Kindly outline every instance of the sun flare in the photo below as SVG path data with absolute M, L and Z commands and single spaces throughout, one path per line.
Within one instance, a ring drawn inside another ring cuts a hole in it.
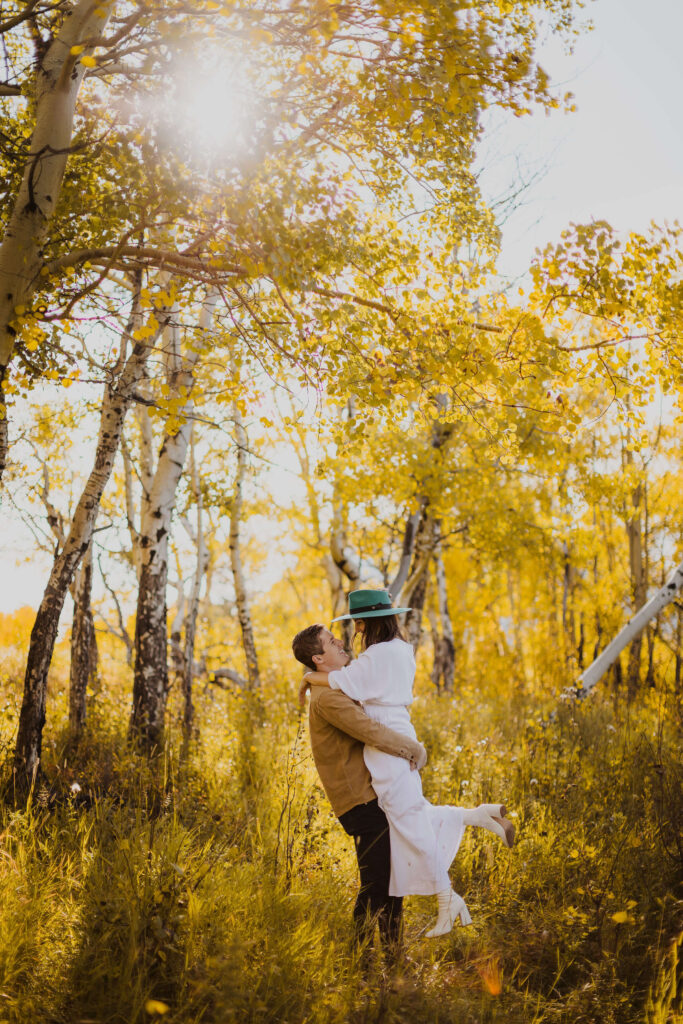
M 234 158 L 243 153 L 247 145 L 257 108 L 253 87 L 243 64 L 236 57 L 212 54 L 198 67 L 196 60 L 182 66 L 175 77 L 172 109 L 166 112 L 166 134 L 183 145 L 197 160 L 212 162 Z

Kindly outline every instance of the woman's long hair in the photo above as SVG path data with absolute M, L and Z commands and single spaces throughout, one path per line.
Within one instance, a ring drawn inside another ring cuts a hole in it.
M 365 650 L 377 643 L 387 642 L 397 637 L 404 639 L 399 623 L 397 615 L 387 615 L 363 619 L 365 627 L 362 637 L 362 649 Z

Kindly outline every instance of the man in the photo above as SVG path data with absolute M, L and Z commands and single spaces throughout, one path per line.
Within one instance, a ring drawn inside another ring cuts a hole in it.
M 413 768 L 421 769 L 427 761 L 423 745 L 371 719 L 356 702 L 338 690 L 313 685 L 311 689 L 309 713 L 310 741 L 315 764 L 333 810 L 346 832 L 354 837 L 360 876 L 360 887 L 354 910 L 354 923 L 357 940 L 364 945 L 371 943 L 376 919 L 383 945 L 394 950 L 400 941 L 402 918 L 402 898 L 388 896 L 391 869 L 389 825 L 379 805 L 363 755 L 363 746 L 367 744 L 385 752 L 409 760 Z M 315 623 L 298 633 L 291 644 L 295 658 L 309 669 L 328 672 L 345 666 L 351 660 L 341 641 L 323 626 Z

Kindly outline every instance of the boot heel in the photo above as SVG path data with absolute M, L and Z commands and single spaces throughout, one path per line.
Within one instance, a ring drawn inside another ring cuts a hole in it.
M 458 916 L 459 916 L 461 926 L 468 926 L 472 924 L 472 920 L 465 902 L 461 898 L 462 907 L 460 908 Z
M 434 927 L 426 933 L 426 938 L 437 937 L 449 933 L 457 920 L 459 919 L 462 926 L 471 925 L 472 920 L 464 900 L 456 892 L 451 892 L 450 900 L 447 907 L 439 914 Z

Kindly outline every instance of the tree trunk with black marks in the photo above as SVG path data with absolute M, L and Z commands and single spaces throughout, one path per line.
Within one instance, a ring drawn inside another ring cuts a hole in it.
M 29 782 L 37 769 L 41 754 L 42 732 L 45 721 L 47 686 L 47 675 L 53 652 L 61 613 L 74 573 L 90 542 L 103 491 L 112 471 L 121 428 L 127 407 L 127 401 L 107 384 L 95 463 L 78 504 L 70 532 L 64 547 L 55 560 L 35 621 L 30 640 L 24 686 L 24 693 L 15 752 L 15 765 L 18 776 Z
M 71 641 L 70 681 L 69 694 L 69 725 L 75 737 L 81 734 L 86 718 L 88 685 L 94 684 L 97 673 L 98 656 L 95 629 L 91 603 L 93 566 L 92 541 L 82 561 L 77 575 L 74 598 L 74 612 Z
M 162 740 L 168 686 L 166 604 L 167 564 L 167 536 L 170 523 L 170 511 L 161 507 L 152 522 L 143 523 L 143 541 L 149 538 L 149 545 L 143 549 L 143 561 L 140 574 L 135 633 L 135 661 L 131 731 L 145 749 L 151 751 Z M 145 532 L 147 526 L 151 532 Z
M 564 541 L 563 546 L 563 576 L 562 599 L 562 619 L 565 655 L 565 662 L 568 666 L 576 657 L 577 648 L 574 609 L 575 570 L 572 562 L 570 546 Z
M 432 641 L 432 646 L 433 660 L 432 665 L 431 680 L 438 693 L 440 693 L 441 687 L 441 638 L 437 613 L 430 603 L 427 604 L 427 614 L 430 626 Z
M 452 622 L 449 609 L 445 569 L 439 536 L 439 524 L 435 524 L 435 532 L 437 539 L 434 558 L 436 593 L 439 612 L 440 630 L 438 649 L 438 665 L 439 679 L 445 692 L 452 693 L 454 688 L 455 664 L 455 640 Z M 436 657 L 435 659 L 435 673 L 436 671 Z
M 417 652 L 422 636 L 422 616 L 428 584 L 429 566 L 435 545 L 437 524 L 429 513 L 429 497 L 423 493 L 420 498 L 413 544 L 413 557 L 408 577 L 402 590 L 402 602 L 412 607 L 404 619 L 404 633 Z M 441 394 L 435 397 L 436 417 L 432 423 L 429 444 L 435 460 L 442 458 L 441 453 L 453 436 L 454 424 L 447 422 L 443 419 L 448 409 L 448 395 Z M 410 538 L 406 536 L 403 543 L 410 542 Z M 405 570 L 403 564 L 400 571 Z M 407 528 L 413 525 L 409 522 Z
M 191 448 L 191 478 L 196 510 L 196 531 L 195 535 L 196 551 L 196 566 L 184 624 L 184 657 L 183 690 L 184 703 L 183 730 L 186 738 L 190 737 L 194 728 L 194 709 L 192 696 L 195 640 L 202 582 L 208 565 L 208 550 L 205 542 L 203 523 L 203 502 L 193 437 Z
M 631 495 L 632 513 L 625 523 L 629 545 L 629 562 L 633 602 L 636 613 L 644 606 L 647 594 L 647 583 L 643 563 L 641 507 L 643 488 L 639 483 Z M 633 701 L 639 686 L 642 643 L 643 635 L 641 630 L 636 635 L 631 643 L 626 675 L 627 691 L 627 698 L 629 702 Z M 628 452 L 628 463 L 633 461 L 632 453 Z
M 123 346 L 119 363 L 123 363 L 123 370 L 118 364 L 112 375 L 113 381 L 106 383 L 94 464 L 79 500 L 67 538 L 55 559 L 31 633 L 24 684 L 24 691 L 14 758 L 17 787 L 22 793 L 31 783 L 39 767 L 46 713 L 47 679 L 63 605 L 75 572 L 90 544 L 103 492 L 112 472 L 126 413 L 129 407 L 136 384 L 143 374 L 146 361 L 156 338 L 149 342 L 135 341 L 127 358 Z M 126 334 L 129 338 L 138 314 L 138 295 L 135 296 Z
M 113 4 L 99 6 L 91 0 L 81 0 L 66 10 L 59 29 L 34 70 L 36 84 L 33 103 L 28 108 L 33 111 L 34 124 L 21 182 L 14 200 L 0 248 L 0 481 L 6 464 L 9 443 L 8 424 L 3 387 L 15 349 L 17 308 L 28 306 L 42 279 L 39 273 L 44 262 L 41 253 L 62 189 L 62 185 L 72 139 L 76 102 L 85 69 L 78 56 L 71 49 L 83 41 L 101 35 L 112 12 Z M 40 636 L 47 640 L 50 630 L 41 627 Z
M 243 505 L 243 487 L 247 466 L 247 437 L 238 404 L 234 401 L 233 408 L 234 434 L 237 452 L 237 464 L 234 489 L 230 511 L 230 532 L 229 543 L 236 602 L 247 669 L 248 687 L 253 691 L 260 689 L 260 678 L 257 654 L 240 549 L 240 530 Z
M 344 585 L 345 579 L 343 572 L 336 563 L 330 551 L 324 555 L 322 561 L 329 582 L 332 608 L 332 620 L 347 613 L 348 609 L 348 595 Z M 350 652 L 354 628 L 352 620 L 343 620 L 338 623 L 345 648 Z
M 397 573 L 387 588 L 395 607 L 401 606 L 401 596 L 403 588 L 408 578 L 412 561 L 416 537 L 427 503 L 422 498 L 419 508 L 407 517 L 405 525 L 401 557 Z
M 406 639 L 417 651 L 422 638 L 422 619 L 426 596 L 429 576 L 429 563 L 433 548 L 434 522 L 429 515 L 425 512 L 420 523 L 415 540 L 412 573 L 403 589 L 403 599 L 411 609 L 405 614 L 403 629 Z
M 681 687 L 683 660 L 683 610 L 680 605 L 677 605 L 677 621 L 675 639 L 676 637 L 675 664 L 675 670 L 674 691 L 677 695 L 681 695 Z
M 151 752 L 162 743 L 167 698 L 169 687 L 167 649 L 167 615 L 168 543 L 172 514 L 188 448 L 192 425 L 194 372 L 199 355 L 199 345 L 195 345 L 184 358 L 180 357 L 180 328 L 176 322 L 168 327 L 165 340 L 165 351 L 171 355 L 167 362 L 169 391 L 184 401 L 178 415 L 182 424 L 173 432 L 167 430 L 162 443 L 148 499 L 144 501 L 139 532 L 141 564 L 135 630 L 135 658 L 132 711 L 129 730 L 144 751 Z M 210 329 L 218 296 L 216 290 L 210 289 L 203 304 L 199 324 L 201 331 Z

